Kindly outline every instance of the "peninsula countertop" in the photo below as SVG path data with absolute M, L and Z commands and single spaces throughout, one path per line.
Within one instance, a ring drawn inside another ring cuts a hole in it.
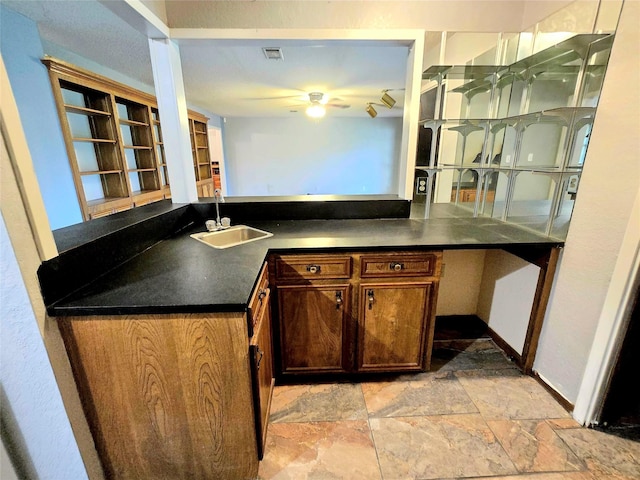
M 269 253 L 289 253 L 421 249 L 478 249 L 482 248 L 525 249 L 546 249 L 563 245 L 561 241 L 488 218 L 446 218 L 425 220 L 399 218 L 391 219 L 297 220 L 246 221 L 242 223 L 273 233 L 273 236 L 226 249 L 216 249 L 191 238 L 190 234 L 205 231 L 204 224 L 193 223 L 147 248 L 47 306 L 49 316 L 184 313 L 245 311 L 259 273 Z

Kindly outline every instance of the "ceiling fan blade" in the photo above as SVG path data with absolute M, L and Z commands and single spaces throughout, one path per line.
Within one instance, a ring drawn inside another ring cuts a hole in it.
M 324 106 L 329 107 L 343 109 L 347 109 L 351 107 L 351 105 L 345 104 L 335 104 L 329 103 Z
M 241 100 L 247 100 L 251 101 L 258 100 L 276 100 L 287 99 L 296 98 L 300 99 L 302 95 L 285 95 L 281 96 L 261 97 L 246 97 Z

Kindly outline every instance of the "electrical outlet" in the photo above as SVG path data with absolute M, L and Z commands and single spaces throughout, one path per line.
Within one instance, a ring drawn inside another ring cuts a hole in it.
M 577 192 L 579 179 L 578 175 L 573 175 L 569 177 L 568 182 L 567 193 L 572 194 L 576 194 Z
M 508 164 L 512 163 L 511 162 L 511 155 L 507 155 L 505 159 L 505 163 Z
M 416 180 L 416 194 L 426 195 L 427 189 L 427 177 L 417 177 Z
M 533 162 L 533 153 L 529 153 L 527 157 L 527 161 L 529 162 Z

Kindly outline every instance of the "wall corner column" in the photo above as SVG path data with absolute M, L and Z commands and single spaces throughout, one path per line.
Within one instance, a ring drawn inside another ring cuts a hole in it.
M 154 83 L 162 127 L 164 148 L 166 157 L 172 199 L 173 203 L 189 203 L 197 201 L 196 179 L 192 161 L 191 145 L 189 131 L 187 107 L 178 45 L 167 39 L 149 39 L 149 45 L 154 78 Z

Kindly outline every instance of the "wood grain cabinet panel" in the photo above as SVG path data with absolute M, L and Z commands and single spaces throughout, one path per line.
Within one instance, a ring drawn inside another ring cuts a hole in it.
M 345 372 L 348 368 L 345 352 L 345 343 L 350 301 L 349 294 L 351 286 L 343 284 L 331 285 L 305 285 L 283 286 L 278 288 L 280 342 L 282 363 L 281 368 L 283 373 L 314 373 Z
M 346 373 L 423 370 L 429 368 L 433 336 L 434 318 L 442 252 L 401 251 L 399 252 L 308 255 L 273 255 L 270 259 L 270 267 L 275 274 L 277 302 L 275 328 L 280 332 L 276 336 L 276 355 L 280 360 L 276 373 L 291 377 L 300 374 Z M 337 278 L 345 283 L 336 283 Z
M 148 315 L 109 317 L 104 316 L 59 318 L 58 322 L 70 360 L 82 402 L 106 476 L 111 479 L 246 479 L 256 477 L 258 465 L 246 317 L 241 314 L 222 314 L 212 315 Z
M 431 342 L 425 342 L 429 333 L 434 288 L 432 283 L 363 283 L 360 287 L 358 358 L 357 370 L 365 371 L 422 370 L 428 362 L 424 352 L 431 349 Z
M 269 416 L 270 406 L 274 384 L 270 308 L 262 308 L 260 312 L 253 337 L 250 343 L 250 350 L 253 384 L 253 389 L 255 412 L 258 459 L 263 459 Z M 267 307 L 270 299 L 270 292 L 267 288 L 263 301 Z
M 352 271 L 352 260 L 350 256 L 338 255 L 323 255 L 319 256 L 309 255 L 287 255 L 285 256 L 277 256 L 275 260 L 275 278 L 277 282 L 299 282 L 309 280 L 336 279 L 346 279 L 350 278 Z
M 426 254 L 394 254 L 390 255 L 364 255 L 361 257 L 360 278 L 383 277 L 417 276 L 421 275 L 426 276 L 434 275 L 434 271 L 437 261 L 436 255 Z

